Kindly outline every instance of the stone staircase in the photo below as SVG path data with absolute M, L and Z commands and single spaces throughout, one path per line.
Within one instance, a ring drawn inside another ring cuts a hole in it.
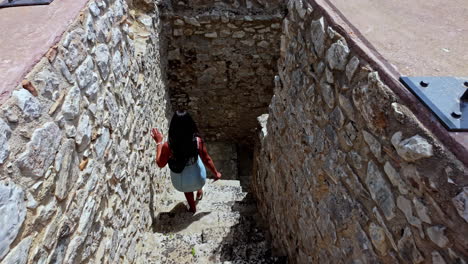
M 142 257 L 135 263 L 174 263 L 178 264 L 185 263 L 287 263 L 284 257 L 273 257 L 269 243 L 257 223 L 256 207 L 254 199 L 247 193 L 243 191 L 239 181 L 235 180 L 221 180 L 216 182 L 208 181 L 204 188 L 204 198 L 198 202 L 196 215 L 186 211 L 187 206 L 183 193 L 174 191 L 167 196 L 159 214 L 153 224 L 153 233 L 146 233 L 143 239 L 145 240 Z

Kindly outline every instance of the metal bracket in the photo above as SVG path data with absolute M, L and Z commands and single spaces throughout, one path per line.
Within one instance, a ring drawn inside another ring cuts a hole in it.
M 0 2 L 0 8 L 14 7 L 21 6 L 43 5 L 47 5 L 53 2 L 53 0 L 4 0 Z
M 449 131 L 468 131 L 468 78 L 446 77 L 401 77 L 400 81 L 427 106 L 437 117 Z

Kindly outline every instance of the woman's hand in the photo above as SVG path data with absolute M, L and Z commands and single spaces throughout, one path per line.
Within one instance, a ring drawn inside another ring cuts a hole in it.
M 153 128 L 151 131 L 151 135 L 153 139 L 154 139 L 156 143 L 161 143 L 163 140 L 163 136 L 161 132 L 158 132 L 160 131 L 156 128 Z
M 220 172 L 217 172 L 214 178 L 214 181 L 213 182 L 220 180 L 222 175 Z

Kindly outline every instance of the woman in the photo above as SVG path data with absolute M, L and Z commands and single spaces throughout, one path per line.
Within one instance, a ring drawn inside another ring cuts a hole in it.
M 190 207 L 189 212 L 196 213 L 196 207 L 193 192 L 197 191 L 197 200 L 201 200 L 203 195 L 202 188 L 206 181 L 206 174 L 205 165 L 215 176 L 214 181 L 221 179 L 221 173 L 217 171 L 212 160 L 207 151 L 203 140 L 199 137 L 199 133 L 196 124 L 190 115 L 185 111 L 177 111 L 172 118 L 169 129 L 169 137 L 168 142 L 163 142 L 163 134 L 156 129 L 152 129 L 151 134 L 157 145 L 156 163 L 161 169 L 168 164 L 171 172 L 171 179 L 175 189 L 184 193 Z

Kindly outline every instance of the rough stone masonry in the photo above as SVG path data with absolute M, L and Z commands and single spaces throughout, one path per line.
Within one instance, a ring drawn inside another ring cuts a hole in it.
M 143 233 L 149 229 L 158 200 L 168 185 L 167 171 L 155 167 L 152 140 L 147 134 L 152 126 L 167 130 L 167 116 L 171 111 L 169 98 L 165 88 L 165 59 L 160 38 L 161 26 L 159 10 L 153 3 L 145 6 L 144 12 L 122 0 L 98 0 L 89 2 L 86 8 L 64 35 L 56 47 L 52 48 L 27 77 L 24 83 L 29 89 L 18 88 L 0 110 L 0 263 L 131 263 L 139 257 L 136 249 L 142 247 Z
M 468 201 L 467 168 L 424 127 L 386 84 L 380 80 L 378 71 L 374 69 L 348 45 L 347 39 L 330 26 L 323 11 L 313 0 L 290 0 L 288 4 L 288 15 L 282 23 L 281 54 L 279 61 L 279 76 L 268 113 L 259 118 L 262 128 L 257 148 L 253 187 L 261 212 L 268 223 L 277 248 L 289 256 L 291 263 L 466 263 L 468 256 Z
M 152 220 L 159 210 L 163 195 L 170 186 L 167 170 L 158 170 L 154 163 L 154 147 L 148 133 L 152 126 L 167 131 L 172 106 L 189 108 L 201 121 L 201 126 L 212 139 L 242 140 L 250 137 L 256 116 L 269 111 L 259 118 L 263 124 L 256 150 L 256 161 L 252 185 L 261 212 L 269 226 L 279 255 L 288 255 L 291 263 L 466 263 L 468 248 L 468 203 L 467 170 L 442 143 L 429 132 L 381 79 L 379 75 L 329 23 L 325 15 L 313 0 L 287 0 L 287 17 L 283 19 L 284 1 L 252 0 L 157 1 L 147 0 L 92 0 L 61 39 L 33 69 L 7 102 L 0 107 L 0 262 L 5 263 L 146 263 L 145 235 L 151 228 Z

